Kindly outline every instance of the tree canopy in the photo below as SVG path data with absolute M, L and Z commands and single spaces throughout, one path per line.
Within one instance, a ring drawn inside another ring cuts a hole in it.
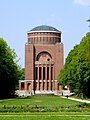
M 90 31 L 89 34 L 88 32 L 84 38 L 83 36 L 83 38 L 80 43 L 80 44 L 75 46 L 69 53 L 66 59 L 66 61 L 64 67 L 60 72 L 59 76 L 58 77 L 59 81 L 63 86 L 67 85 L 77 94 L 83 93 L 84 96 L 90 97 L 90 92 L 89 94 L 90 88 Z
M 90 19 L 89 19 L 86 21 L 90 23 Z M 90 28 L 90 25 L 89 26 Z
M 14 50 L 10 49 L 10 48 L 6 42 L 3 38 L 0 38 L 0 98 L 9 98 L 13 96 L 15 91 L 15 89 L 18 83 L 19 78 L 20 78 L 22 73 L 20 73 L 21 71 L 20 67 L 19 67 L 15 61 L 17 55 L 16 54 Z

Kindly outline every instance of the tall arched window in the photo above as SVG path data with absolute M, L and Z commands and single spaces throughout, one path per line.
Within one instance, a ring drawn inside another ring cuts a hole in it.
M 42 51 L 44 52 L 40 52 L 37 56 L 36 61 L 48 61 L 49 59 L 49 62 L 52 58 L 52 57 L 48 52 Z

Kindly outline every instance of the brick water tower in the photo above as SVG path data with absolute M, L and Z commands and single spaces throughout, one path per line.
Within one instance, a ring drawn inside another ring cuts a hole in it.
M 57 94 L 59 90 L 59 84 L 57 78 L 60 71 L 63 67 L 64 58 L 63 49 L 63 45 L 61 41 L 61 31 L 60 31 L 55 28 L 51 26 L 43 25 L 42 25 L 34 28 L 29 31 L 28 30 L 27 37 L 27 42 L 25 45 L 25 80 L 20 80 L 19 83 L 19 90 L 23 90 L 28 92 L 28 94 Z

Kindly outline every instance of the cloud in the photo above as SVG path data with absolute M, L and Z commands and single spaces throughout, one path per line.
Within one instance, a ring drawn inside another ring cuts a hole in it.
M 78 4 L 86 6 L 90 6 L 90 0 L 74 0 L 75 3 Z

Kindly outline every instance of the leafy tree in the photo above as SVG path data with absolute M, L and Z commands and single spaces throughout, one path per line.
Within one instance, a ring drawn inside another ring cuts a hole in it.
M 19 65 L 18 68 L 17 72 L 18 78 L 16 82 L 16 87 L 14 88 L 18 89 L 19 87 L 18 81 L 20 80 L 24 80 L 24 68 L 21 68 Z
M 0 98 L 9 98 L 13 96 L 14 96 L 15 88 L 17 86 L 19 78 L 20 78 L 20 73 L 18 73 L 22 70 L 20 70 L 18 65 L 17 65 L 15 61 L 16 57 L 16 52 L 15 54 L 14 50 L 10 49 L 10 48 L 5 41 L 1 38 L 0 39 Z
M 58 78 L 60 82 L 63 86 L 66 85 L 70 86 L 71 89 L 75 91 L 74 92 L 78 94 L 83 93 L 84 96 L 90 97 L 89 90 L 90 92 L 90 33 L 87 33 L 85 37 L 82 40 L 79 45 L 77 45 L 73 48 L 74 49 L 70 51 L 67 58 L 66 59 L 66 60 L 63 70 L 61 70 Z
M 90 23 L 90 19 L 89 19 L 86 21 Z M 90 25 L 89 26 L 90 28 Z

